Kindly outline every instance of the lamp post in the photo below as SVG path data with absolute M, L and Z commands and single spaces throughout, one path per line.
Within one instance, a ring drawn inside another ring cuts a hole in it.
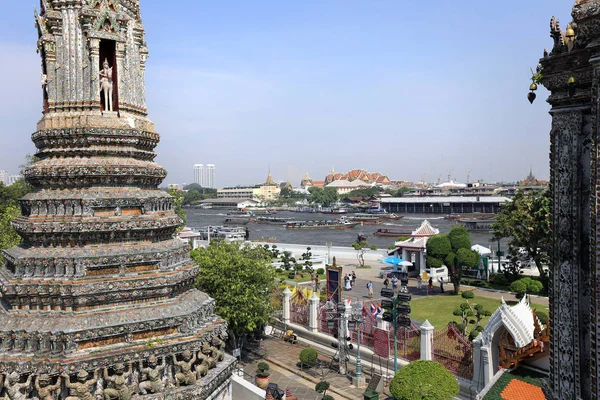
M 332 242 L 326 242 L 327 252 L 327 264 L 330 265 L 331 265 L 330 258 L 330 250 L 332 246 Z
M 362 369 L 360 351 L 360 342 L 361 338 L 360 333 L 360 328 L 361 324 L 365 322 L 365 318 L 362 313 L 363 305 L 362 301 L 356 301 L 353 306 L 352 313 L 352 320 L 348 322 L 350 329 L 353 329 L 355 325 L 357 328 L 357 352 L 356 361 L 355 378 L 358 383 L 360 383 L 362 378 Z

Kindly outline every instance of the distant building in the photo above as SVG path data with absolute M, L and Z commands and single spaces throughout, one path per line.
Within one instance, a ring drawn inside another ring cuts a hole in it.
M 325 185 L 326 188 L 336 188 L 339 195 L 343 195 L 355 190 L 368 188 L 373 186 L 361 180 L 350 181 L 346 180 L 336 180 L 332 182 Z
M 387 186 L 391 184 L 391 182 L 387 175 L 382 174 L 378 172 L 371 173 L 365 170 L 360 169 L 356 169 L 352 170 L 347 173 L 336 173 L 332 167 L 332 171 L 325 178 L 325 186 L 337 180 L 357 181 L 361 181 L 370 185 L 383 186 Z
M 0 170 L 0 182 L 4 184 L 4 185 L 8 185 L 8 172 L 4 170 Z
M 281 191 L 280 186 L 273 180 L 270 171 L 267 178 L 263 184 L 253 186 L 237 187 L 226 187 L 217 191 L 217 198 L 222 199 L 252 199 L 258 202 L 267 202 L 277 200 Z
M 205 187 L 204 165 L 202 164 L 195 164 L 194 167 L 194 182 L 202 187 Z
M 7 185 L 9 185 L 9 186 L 13 184 L 19 180 L 23 178 L 23 176 L 21 175 L 9 175 L 8 177 L 8 181 Z
M 540 180 L 535 177 L 533 173 L 531 167 L 530 170 L 529 174 L 524 180 L 520 181 L 519 185 L 522 186 L 531 186 L 546 185 L 549 183 L 545 180 Z
M 208 188 L 216 188 L 215 183 L 216 182 L 215 175 L 215 165 L 213 164 L 207 164 L 206 167 L 206 174 L 205 187 Z
M 308 173 L 308 171 L 306 171 L 305 177 L 301 180 L 300 187 L 303 189 L 308 189 L 308 188 L 313 186 L 313 181 L 310 177 Z

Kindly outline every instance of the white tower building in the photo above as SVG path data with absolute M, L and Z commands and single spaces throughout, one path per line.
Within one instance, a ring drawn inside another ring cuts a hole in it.
M 215 181 L 215 165 L 213 164 L 207 164 L 206 167 L 206 177 L 205 181 L 206 185 L 205 187 L 210 188 L 216 188 Z
M 203 187 L 205 187 L 204 171 L 204 167 L 203 164 L 195 164 L 194 167 L 194 183 L 195 183 Z

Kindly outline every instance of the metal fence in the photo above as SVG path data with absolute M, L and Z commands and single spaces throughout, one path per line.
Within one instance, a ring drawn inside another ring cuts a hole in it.
M 452 324 L 434 332 L 433 344 L 434 360 L 440 362 L 447 369 L 452 372 L 455 376 L 470 380 L 473 378 L 473 344 Z
M 338 313 L 337 308 L 337 304 L 333 304 L 333 307 L 330 311 L 325 304 L 320 304 L 318 311 L 318 331 L 328 335 L 332 335 L 337 334 L 338 326 L 337 322 L 333 324 L 333 328 L 331 330 L 328 326 L 328 320 L 332 320 L 337 317 Z
M 411 322 L 411 327 L 398 327 L 397 332 L 397 355 L 405 360 L 412 361 L 420 359 L 421 332 L 418 326 Z M 394 337 L 394 332 L 392 328 L 389 332 L 389 336 L 390 352 L 393 353 Z

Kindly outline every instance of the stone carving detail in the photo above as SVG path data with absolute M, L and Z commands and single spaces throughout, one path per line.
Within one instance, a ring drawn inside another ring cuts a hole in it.
M 166 364 L 165 358 L 162 359 L 162 365 L 158 365 L 158 360 L 155 356 L 151 356 L 148 360 L 148 367 L 144 368 L 142 360 L 140 363 L 140 371 L 142 374 L 142 381 L 139 386 L 140 392 L 143 395 L 150 393 L 152 394 L 164 392 L 164 385 L 161 376 L 162 372 L 165 370 Z
M 195 352 L 193 353 L 187 350 L 181 354 L 182 360 L 178 362 L 176 355 L 173 355 L 173 361 L 174 365 L 180 368 L 180 372 L 175 373 L 175 381 L 177 386 L 187 386 L 196 384 L 197 377 L 192 368 L 197 359 Z
M 84 370 L 80 370 L 77 374 L 76 378 L 77 380 L 75 383 L 71 382 L 68 374 L 63 373 L 62 377 L 65 379 L 66 387 L 71 390 L 71 394 L 65 400 L 94 400 L 91 392 L 98 379 L 98 370 L 95 371 L 93 377 L 89 380 L 89 373 Z
M 20 375 L 17 371 L 13 371 L 7 376 L 5 383 L 6 391 L 8 399 L 13 400 L 24 400 L 28 398 L 27 391 L 31 384 L 34 375 L 30 375 L 27 379 L 25 383 L 20 383 Z
M 114 368 L 114 375 L 109 375 L 107 368 L 104 368 L 104 372 L 103 377 L 108 386 L 104 391 L 104 400 L 130 400 L 132 396 L 132 389 L 127 384 L 127 380 L 132 374 L 132 363 L 129 364 L 127 371 L 125 371 L 125 364 L 119 363 Z
M 112 81 L 113 68 L 109 66 L 108 60 L 103 61 L 103 68 L 100 72 L 100 80 L 101 90 L 104 96 L 104 110 L 110 112 L 114 111 L 113 110 L 112 98 L 113 94 L 113 79 Z M 105 21 L 109 23 L 104 25 L 112 28 L 112 24 L 111 26 L 108 19 Z M 105 30 L 107 32 L 111 32 L 112 29 Z
M 61 388 L 61 377 L 57 377 L 57 381 L 53 386 L 51 383 L 51 379 L 46 373 L 36 377 L 35 383 L 35 387 L 38 393 L 38 400 L 55 400 L 54 392 Z

